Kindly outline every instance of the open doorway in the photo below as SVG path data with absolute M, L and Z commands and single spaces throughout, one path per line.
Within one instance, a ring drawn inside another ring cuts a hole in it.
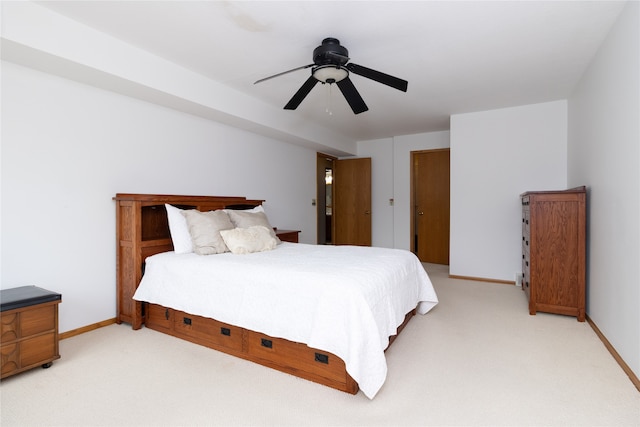
M 333 191 L 334 162 L 338 158 L 321 153 L 317 153 L 317 197 L 316 201 L 317 213 L 317 244 L 333 244 L 333 200 L 334 196 Z

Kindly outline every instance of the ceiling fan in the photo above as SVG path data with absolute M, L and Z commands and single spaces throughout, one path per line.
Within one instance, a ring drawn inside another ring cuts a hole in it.
M 313 63 L 282 72 L 256 81 L 255 84 L 298 70 L 313 67 L 310 76 L 285 106 L 284 109 L 295 110 L 318 82 L 325 84 L 336 84 L 355 114 L 359 114 L 368 110 L 367 106 L 349 77 L 349 72 L 356 74 L 405 92 L 407 91 L 408 82 L 381 72 L 349 62 L 348 51 L 336 38 L 325 38 L 320 46 L 313 50 Z

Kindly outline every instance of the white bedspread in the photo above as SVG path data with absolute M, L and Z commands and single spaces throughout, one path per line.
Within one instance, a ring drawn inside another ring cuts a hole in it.
M 309 346 L 333 353 L 344 360 L 347 370 L 367 397 L 373 398 L 385 382 L 387 367 L 384 353 L 390 335 L 394 335 L 408 312 L 417 306 L 418 313 L 424 314 L 436 305 L 438 300 L 428 275 L 415 255 L 405 250 L 366 247 L 295 244 L 284 242 L 271 251 L 242 255 L 228 253 L 205 256 L 167 252 L 147 258 L 145 274 L 133 299 L 154 303 L 292 341 L 305 343 Z

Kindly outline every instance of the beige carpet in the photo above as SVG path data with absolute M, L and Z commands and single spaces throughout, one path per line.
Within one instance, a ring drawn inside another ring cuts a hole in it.
M 579 323 L 574 318 L 547 314 L 529 315 L 525 296 L 515 286 L 449 279 L 445 266 L 426 265 L 442 302 L 429 314 L 415 317 L 387 353 L 389 371 L 386 383 L 373 401 L 360 394 L 353 396 L 149 330 L 132 331 L 128 325 L 114 325 L 61 341 L 61 357 L 49 370 L 35 369 L 0 382 L 1 426 L 60 425 L 162 426 L 223 425 L 357 425 L 572 426 L 640 426 L 640 394 L 586 323 Z

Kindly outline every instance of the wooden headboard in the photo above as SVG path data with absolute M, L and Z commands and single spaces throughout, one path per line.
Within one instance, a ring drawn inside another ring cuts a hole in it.
M 142 304 L 132 299 L 142 277 L 144 262 L 147 257 L 159 253 L 174 250 L 169 230 L 165 204 L 170 204 L 182 209 L 196 209 L 200 211 L 207 211 L 226 208 L 243 208 L 252 207 L 262 204 L 264 200 L 251 200 L 241 197 L 170 195 L 128 194 L 118 193 L 113 199 L 116 203 L 116 232 L 117 306 L 116 323 L 128 322 L 135 329 L 139 329 L 144 321 L 144 315 Z

